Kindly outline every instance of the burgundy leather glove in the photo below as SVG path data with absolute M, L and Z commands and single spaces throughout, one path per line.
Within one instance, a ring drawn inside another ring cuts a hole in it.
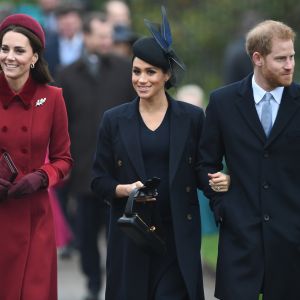
M 0 178 L 0 202 L 1 202 L 6 199 L 8 194 L 8 190 L 11 188 L 12 184 L 12 183 L 4 179 Z
M 23 177 L 11 187 L 8 192 L 8 196 L 18 198 L 23 196 L 29 194 L 33 193 L 43 188 L 46 188 L 48 184 L 48 178 L 46 173 L 40 170 L 35 172 L 27 174 Z

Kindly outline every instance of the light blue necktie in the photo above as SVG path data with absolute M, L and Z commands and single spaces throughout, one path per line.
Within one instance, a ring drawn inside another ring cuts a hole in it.
M 265 132 L 266 136 L 268 137 L 270 133 L 272 126 L 272 107 L 270 102 L 273 97 L 271 93 L 267 92 L 264 96 L 262 100 L 261 100 L 263 103 L 261 117 L 261 123 Z

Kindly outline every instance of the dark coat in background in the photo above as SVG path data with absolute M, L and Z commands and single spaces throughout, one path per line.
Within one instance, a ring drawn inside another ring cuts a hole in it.
M 215 91 L 211 95 L 209 104 L 206 111 L 206 119 L 201 143 L 202 165 L 203 178 L 207 177 L 207 172 L 214 172 L 222 168 L 222 160 L 224 154 L 231 179 L 230 190 L 226 193 L 217 195 L 211 192 L 207 180 L 205 190 L 207 196 L 211 198 L 212 204 L 216 217 L 220 222 L 219 252 L 216 281 L 216 297 L 223 300 L 257 300 L 262 287 L 265 299 L 278 300 L 288 299 L 293 300 L 299 299 L 300 291 L 299 279 L 300 275 L 300 179 L 299 171 L 300 161 L 300 85 L 293 84 L 285 89 L 276 119 L 268 139 L 266 138 L 255 107 L 251 82 L 253 74 L 241 81 Z
M 58 83 L 63 89 L 63 93 L 66 103 L 69 120 L 69 129 L 71 141 L 71 152 L 75 163 L 68 184 L 68 188 L 71 194 L 86 193 L 90 193 L 90 187 L 92 163 L 96 146 L 97 134 L 97 127 L 104 111 L 112 107 L 133 99 L 136 95 L 132 87 L 131 80 L 131 66 L 130 62 L 122 58 L 115 56 L 105 56 L 101 60 L 99 75 L 93 76 L 88 70 L 86 65 L 82 59 L 79 60 L 62 70 L 58 75 Z
M 143 252 L 117 227 L 117 221 L 123 214 L 127 198 L 119 199 L 114 198 L 116 185 L 132 183 L 138 180 L 145 182 L 146 178 L 139 135 L 139 124 L 138 99 L 132 102 L 110 110 L 105 113 L 99 131 L 97 148 L 94 165 L 94 178 L 92 184 L 93 190 L 111 203 L 108 243 L 106 299 L 115 300 L 148 300 L 149 267 L 150 255 Z M 204 116 L 202 110 L 191 105 L 170 99 L 171 107 L 170 116 L 169 188 L 171 209 L 178 262 L 189 296 L 189 300 L 197 300 L 204 299 L 203 290 L 200 252 L 201 236 L 200 220 L 197 193 L 197 176 L 195 170 L 195 163 L 198 158 L 198 145 Z M 145 204 L 141 204 L 136 206 L 140 214 L 147 220 L 151 211 Z

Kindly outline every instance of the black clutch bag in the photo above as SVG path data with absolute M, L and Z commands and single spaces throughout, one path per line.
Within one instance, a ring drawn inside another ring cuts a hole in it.
M 4 179 L 8 181 L 13 182 L 17 176 L 18 175 L 18 171 L 13 161 L 10 156 L 7 152 L 4 152 L 1 157 L 0 160 L 0 178 Z
M 149 197 L 153 197 L 157 196 L 157 191 L 155 186 L 158 185 L 160 180 L 157 178 L 153 178 L 145 183 L 145 187 L 138 189 L 134 189 L 130 194 L 128 198 L 124 214 L 121 218 L 117 220 L 118 225 L 121 229 L 138 247 L 147 252 L 154 253 L 159 255 L 163 255 L 166 251 L 166 247 L 165 243 L 161 237 L 156 233 L 157 230 L 155 226 L 150 226 L 144 222 L 142 218 L 135 212 L 133 210 L 134 203 L 137 198 L 148 196 Z

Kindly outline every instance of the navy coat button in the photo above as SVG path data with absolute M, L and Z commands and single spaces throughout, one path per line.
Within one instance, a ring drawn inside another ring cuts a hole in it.
M 192 219 L 192 215 L 191 214 L 187 214 L 186 219 L 187 217 L 187 220 L 191 221 Z
M 268 152 L 264 152 L 263 157 L 265 158 L 269 158 L 269 153 Z
M 268 189 L 269 188 L 269 184 L 265 183 L 264 182 L 263 187 L 264 189 Z
M 191 190 L 191 187 L 189 186 L 186 187 L 186 191 L 188 194 Z
M 264 218 L 264 222 L 265 220 L 266 222 L 270 220 L 270 216 L 266 214 L 265 214 L 263 218 Z
M 120 168 L 122 165 L 122 160 L 118 160 L 117 163 L 117 164 Z

